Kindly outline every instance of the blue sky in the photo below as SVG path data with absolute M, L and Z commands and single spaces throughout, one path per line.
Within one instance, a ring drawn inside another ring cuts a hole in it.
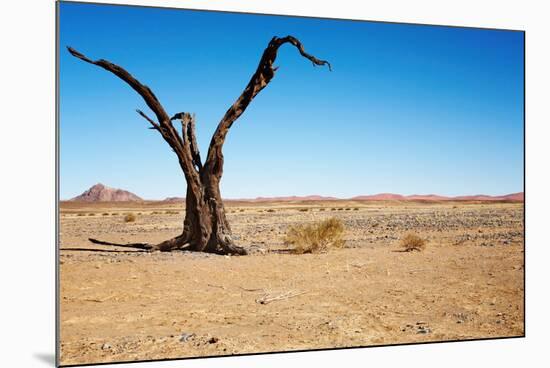
M 261 54 L 272 37 L 290 34 L 300 39 L 309 53 L 331 62 L 334 71 L 314 66 L 289 45 L 281 47 L 276 63 L 280 68 L 269 86 L 260 93 L 230 131 L 224 148 L 225 166 L 221 194 L 226 198 L 318 194 L 342 197 L 378 193 L 463 195 L 480 193 L 497 195 L 523 191 L 523 36 L 522 32 L 238 14 L 103 5 L 60 3 L 60 192 L 62 200 L 75 196 L 97 182 L 128 190 L 150 200 L 184 195 L 186 184 L 175 155 L 157 132 L 147 129 L 147 122 L 135 113 L 136 107 L 148 111 L 140 96 L 114 75 L 70 56 L 64 46 L 71 46 L 93 59 L 105 58 L 120 65 L 153 90 L 170 115 L 182 111 L 196 113 L 198 142 L 204 157 L 213 131 L 225 112 L 243 90 L 255 70 Z

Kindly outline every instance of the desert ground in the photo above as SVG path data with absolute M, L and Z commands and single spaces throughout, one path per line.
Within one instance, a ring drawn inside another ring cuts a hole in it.
M 98 203 L 61 202 L 60 210 L 60 329 L 62 365 L 265 352 L 515 336 L 524 336 L 524 272 L 523 203 L 509 203 L 330 201 L 305 202 L 226 202 L 226 209 L 237 243 L 249 248 L 251 255 L 235 257 L 188 252 L 150 253 L 89 243 L 88 237 L 115 242 L 158 242 L 181 233 L 183 214 L 183 203 L 156 202 Z M 340 218 L 346 226 L 346 247 L 319 254 L 285 254 L 284 234 L 290 225 L 321 220 L 330 217 Z M 399 243 L 400 237 L 411 231 L 428 240 L 424 251 L 402 252 Z M 136 222 L 124 222 L 127 213 L 136 214 Z

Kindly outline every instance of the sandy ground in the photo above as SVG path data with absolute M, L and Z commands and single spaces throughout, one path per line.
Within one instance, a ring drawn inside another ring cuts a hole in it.
M 311 349 L 511 336 L 524 335 L 524 283 L 523 204 L 395 203 L 334 201 L 322 203 L 227 203 L 228 217 L 239 244 L 250 248 L 251 256 L 231 257 L 185 252 L 164 253 L 120 252 L 90 252 L 80 248 L 114 250 L 118 248 L 95 246 L 87 241 L 88 237 L 117 242 L 155 242 L 179 234 L 184 210 L 181 205 L 152 202 L 133 204 L 95 204 L 61 203 L 60 293 L 61 361 L 62 365 Z M 342 219 L 346 225 L 346 248 L 319 254 L 292 255 L 272 252 L 285 247 L 282 239 L 289 224 L 317 221 L 332 216 Z M 411 230 L 429 240 L 424 252 L 399 252 L 399 238 Z M 138 215 L 136 222 L 124 223 L 123 216 L 130 212 Z

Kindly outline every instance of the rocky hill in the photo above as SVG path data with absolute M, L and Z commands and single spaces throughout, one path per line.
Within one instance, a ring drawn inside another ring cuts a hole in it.
M 115 201 L 119 202 L 124 201 L 140 201 L 143 199 L 138 196 L 128 191 L 120 189 L 111 188 L 100 183 L 93 186 L 89 189 L 84 192 L 80 195 L 69 200 L 74 201 L 97 202 Z

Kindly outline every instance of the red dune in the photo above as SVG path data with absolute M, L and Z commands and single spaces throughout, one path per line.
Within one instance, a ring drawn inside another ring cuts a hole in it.
M 308 196 L 294 196 L 272 197 L 259 197 L 252 199 L 239 199 L 243 201 L 258 202 L 282 201 L 311 201 L 334 200 L 339 200 L 335 197 L 328 197 L 317 195 L 310 195 Z
M 379 193 L 381 194 L 369 195 L 356 196 L 350 199 L 354 200 L 402 200 L 407 199 L 403 196 L 398 194 L 386 193 Z
M 449 197 L 432 194 L 427 194 L 429 195 L 414 195 L 406 196 L 407 201 L 408 200 L 418 200 L 427 201 L 425 200 L 441 201 L 450 200 L 451 198 Z

